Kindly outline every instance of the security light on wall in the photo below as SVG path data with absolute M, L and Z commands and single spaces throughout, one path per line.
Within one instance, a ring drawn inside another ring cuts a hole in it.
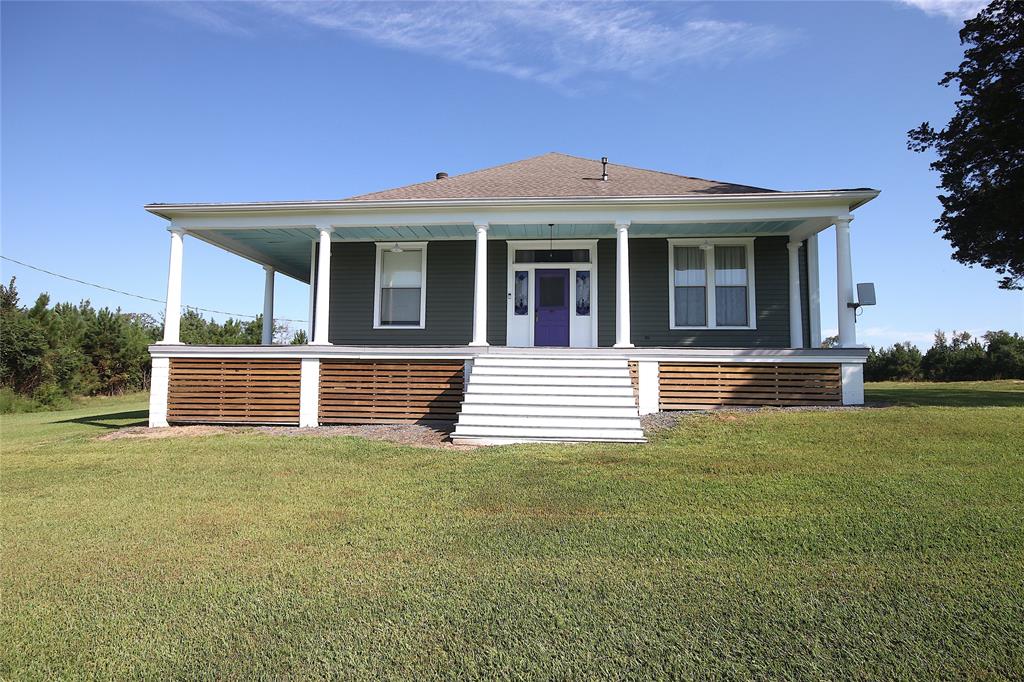
M 856 310 L 864 306 L 871 306 L 876 305 L 876 299 L 874 283 L 857 283 L 857 302 L 852 302 L 848 303 L 848 307 L 854 308 Z

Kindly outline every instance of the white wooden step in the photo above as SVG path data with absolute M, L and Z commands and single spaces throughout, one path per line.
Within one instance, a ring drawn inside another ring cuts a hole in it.
M 526 376 L 549 377 L 612 377 L 621 378 L 623 374 L 623 368 L 608 367 L 592 368 L 516 366 L 502 365 L 482 365 L 473 367 L 472 374 L 479 376 Z
M 531 428 L 546 427 L 581 429 L 611 429 L 640 430 L 640 422 L 637 416 L 601 417 L 547 416 L 512 414 L 474 414 L 465 412 L 459 415 L 458 426 L 501 427 L 527 427 Z
M 452 436 L 453 440 L 466 439 L 512 439 L 516 442 L 533 440 L 544 441 L 611 441 L 646 442 L 641 429 L 583 429 L 546 427 L 540 428 L 518 427 L 484 427 L 472 426 L 470 427 L 457 427 Z
M 618 418 L 630 418 L 637 419 L 637 413 L 636 408 L 628 405 L 616 406 L 549 405 L 486 403 L 463 403 L 460 415 L 514 415 L 526 418 L 539 416 L 568 417 Z
M 623 358 L 593 359 L 570 355 L 553 354 L 547 357 L 527 356 L 483 356 L 476 358 L 469 376 L 453 439 L 457 442 L 493 443 L 535 441 L 593 441 L 644 442 L 627 361 Z
M 623 359 L 607 359 L 599 358 L 589 359 L 585 358 L 561 357 L 554 358 L 484 355 L 473 359 L 474 366 L 494 366 L 549 367 L 603 368 L 614 367 L 627 367 L 627 361 Z
M 591 377 L 587 376 L 570 376 L 546 377 L 542 385 L 553 386 L 622 386 L 633 387 L 628 373 L 626 376 Z M 518 385 L 539 385 L 538 377 L 532 376 L 478 373 L 474 371 L 470 378 L 470 383 L 482 385 L 487 384 Z
M 465 394 L 463 402 L 463 410 L 468 405 L 502 405 L 510 409 L 514 406 L 530 406 L 540 409 L 563 406 L 577 406 L 581 407 L 598 406 L 633 409 L 636 405 L 631 391 L 622 391 L 617 395 L 572 395 L 542 394 L 534 392 L 513 393 L 485 392 L 472 391 Z
M 586 396 L 611 396 L 615 397 L 626 396 L 632 398 L 633 394 L 631 385 L 608 386 L 592 385 L 588 386 L 536 385 L 525 383 L 516 384 L 476 382 L 471 378 L 466 390 L 466 395 L 477 394 L 508 394 L 531 395 Z

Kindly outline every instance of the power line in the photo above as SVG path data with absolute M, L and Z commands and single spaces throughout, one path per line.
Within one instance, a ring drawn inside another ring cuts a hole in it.
M 32 265 L 10 257 L 0 255 L 0 259 L 8 261 L 30 269 L 76 283 L 119 294 L 143 300 L 166 305 L 166 300 L 158 299 L 117 289 L 89 282 Z M 257 316 L 230 312 L 187 305 L 183 304 L 182 307 L 205 312 L 252 319 L 256 319 Z M 300 323 L 307 324 L 308 320 L 303 320 L 275 317 L 274 319 L 279 321 Z

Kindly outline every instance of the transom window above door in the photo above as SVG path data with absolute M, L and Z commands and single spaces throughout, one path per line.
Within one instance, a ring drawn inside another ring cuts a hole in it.
M 590 263 L 590 249 L 517 249 L 515 251 L 514 263 Z
M 669 240 L 669 264 L 670 278 L 669 317 L 671 329 L 755 329 L 755 302 L 753 268 L 753 238 L 712 240 L 696 239 Z
M 426 242 L 386 242 L 376 244 L 375 290 L 374 303 L 374 328 L 422 329 L 425 325 Z

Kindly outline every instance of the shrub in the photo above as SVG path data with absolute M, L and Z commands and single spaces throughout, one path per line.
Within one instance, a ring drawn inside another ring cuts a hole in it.
M 42 408 L 35 400 L 21 395 L 14 391 L 11 387 L 0 387 L 0 414 L 9 414 L 31 412 L 37 411 Z

